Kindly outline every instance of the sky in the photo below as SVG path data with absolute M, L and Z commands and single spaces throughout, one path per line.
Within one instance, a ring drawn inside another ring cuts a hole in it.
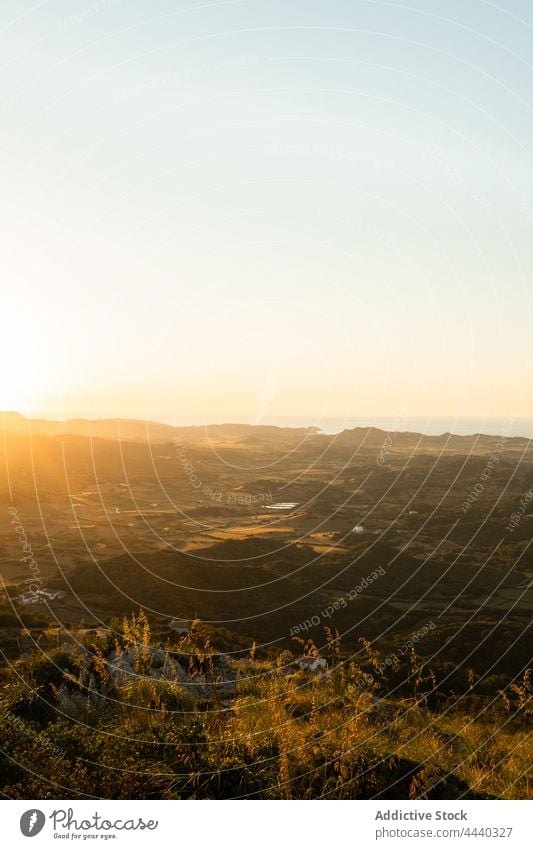
M 528 2 L 413 0 L 407 3 L 360 0 L 254 0 L 222 2 L 109 0 L 7 0 L 0 8 L 0 195 L 2 307 L 0 318 L 0 408 L 32 415 L 143 417 L 168 421 L 228 420 L 261 423 L 293 418 L 309 424 L 361 416 L 533 417 L 532 300 L 533 156 L 533 9 Z

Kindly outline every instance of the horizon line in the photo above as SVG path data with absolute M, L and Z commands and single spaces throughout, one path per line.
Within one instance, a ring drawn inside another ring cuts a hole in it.
M 510 433 L 505 429 L 508 438 L 533 439 L 533 416 L 481 416 L 433 415 L 414 415 L 403 418 L 397 414 L 347 416 L 328 416 L 318 421 L 326 424 L 336 422 L 337 428 L 333 430 L 326 430 L 309 416 L 277 416 L 268 421 L 247 421 L 236 419 L 228 419 L 223 416 L 212 416 L 207 420 L 197 416 L 183 417 L 182 421 L 159 418 L 140 418 L 133 416 L 113 416 L 105 415 L 94 417 L 79 415 L 71 416 L 67 418 L 50 416 L 50 414 L 40 413 L 28 415 L 15 410 L 0 411 L 4 424 L 7 416 L 30 422 L 37 421 L 53 424 L 67 424 L 71 422 L 103 423 L 126 422 L 175 428 L 238 427 L 265 427 L 292 430 L 313 430 L 322 435 L 335 435 L 346 431 L 360 429 L 375 429 L 383 432 L 412 433 L 423 436 L 445 436 L 449 435 L 462 437 L 475 436 L 497 437 L 502 435 L 502 427 L 496 434 L 480 430 L 459 432 L 453 428 L 475 422 L 486 424 L 507 421 L 508 426 L 519 423 L 529 423 L 528 432 Z M 444 421 L 453 426 L 451 430 L 416 430 L 409 426 L 409 421 L 413 424 L 425 421 L 429 427 L 433 421 L 433 428 Z M 383 427 L 385 421 L 389 421 L 392 427 Z M 289 421 L 301 423 L 290 425 Z

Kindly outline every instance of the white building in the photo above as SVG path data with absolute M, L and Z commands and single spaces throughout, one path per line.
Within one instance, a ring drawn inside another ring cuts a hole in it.
M 325 658 L 310 656 L 303 656 L 296 659 L 296 664 L 301 669 L 312 672 L 325 671 L 327 668 L 327 661 Z
M 34 592 L 24 593 L 16 597 L 16 599 L 19 603 L 26 605 L 44 603 L 47 601 L 59 600 L 65 596 L 64 591 L 59 591 L 43 589 L 39 589 Z
M 64 597 L 65 593 L 61 591 L 49 590 L 43 589 L 45 590 L 38 590 L 36 594 L 41 596 L 43 598 L 49 600 L 56 600 Z
M 37 604 L 41 602 L 41 597 L 36 593 L 29 594 L 23 594 L 15 598 L 20 603 L 24 605 Z

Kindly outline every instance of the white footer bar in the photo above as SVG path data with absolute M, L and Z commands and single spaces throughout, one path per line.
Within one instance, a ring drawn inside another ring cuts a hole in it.
M 22 846 L 44 847 L 76 844 L 125 847 L 174 847 L 226 849 L 300 849 L 310 847 L 366 849 L 371 846 L 419 849 L 455 846 L 467 848 L 484 846 L 525 849 L 533 845 L 532 815 L 533 803 L 526 801 L 410 802 L 344 801 L 93 801 L 1 801 L 2 844 L 8 848 Z

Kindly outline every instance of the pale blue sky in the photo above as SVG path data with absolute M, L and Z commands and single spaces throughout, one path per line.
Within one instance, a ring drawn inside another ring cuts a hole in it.
M 199 416 L 267 420 L 287 415 L 326 416 L 397 413 L 408 404 L 411 415 L 532 415 L 532 266 L 533 11 L 528 3 L 448 2 L 276 2 L 27 2 L 3 2 L 0 13 L 3 276 L 7 307 L 2 313 L 2 363 L 7 368 L 0 406 L 56 414 Z

